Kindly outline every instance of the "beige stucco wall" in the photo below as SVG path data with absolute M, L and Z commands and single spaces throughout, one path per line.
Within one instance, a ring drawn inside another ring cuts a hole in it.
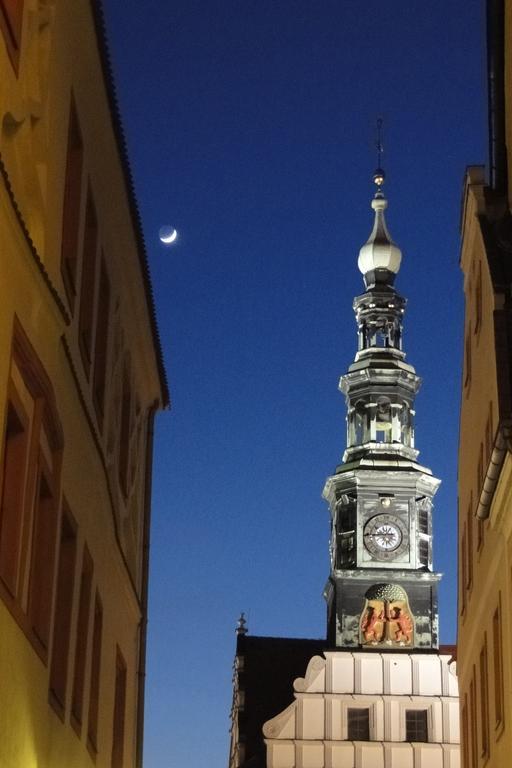
M 267 765 L 271 768 L 400 768 L 434 767 L 445 768 L 459 768 L 459 732 L 458 689 L 454 663 L 449 656 L 433 654 L 354 653 L 333 651 L 311 659 L 304 677 L 294 682 L 295 700 L 288 708 L 264 725 L 263 730 L 267 747 Z M 367 707 L 370 713 L 370 742 L 348 742 L 347 721 L 348 708 Z M 427 710 L 429 743 L 406 743 L 405 711 L 416 708 Z

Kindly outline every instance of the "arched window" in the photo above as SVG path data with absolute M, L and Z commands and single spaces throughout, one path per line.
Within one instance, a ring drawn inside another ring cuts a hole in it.
M 376 414 L 376 438 L 378 442 L 392 442 L 392 422 L 391 403 L 389 399 L 385 397 L 379 397 L 377 401 Z
M 378 318 L 376 326 L 375 342 L 374 343 L 376 347 L 382 348 L 386 348 L 390 346 L 389 337 L 389 331 L 387 322 L 385 318 Z
M 354 433 L 355 445 L 361 445 L 366 441 L 367 433 L 367 410 L 364 401 L 358 401 L 355 406 L 354 413 L 354 422 L 355 426 Z
M 411 445 L 410 412 L 408 402 L 404 402 L 401 409 L 400 413 L 401 441 L 405 446 L 410 447 Z

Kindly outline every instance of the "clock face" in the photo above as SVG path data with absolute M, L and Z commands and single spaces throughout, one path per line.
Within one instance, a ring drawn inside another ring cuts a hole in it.
M 397 548 L 401 542 L 402 538 L 401 532 L 395 524 L 391 523 L 382 523 L 375 528 L 373 534 L 373 538 L 377 546 L 384 550 L 391 551 Z
M 373 556 L 383 560 L 392 559 L 402 554 L 407 545 L 407 538 L 405 529 L 400 519 L 388 514 L 379 514 L 369 520 L 365 527 L 364 534 L 364 539 L 366 548 Z

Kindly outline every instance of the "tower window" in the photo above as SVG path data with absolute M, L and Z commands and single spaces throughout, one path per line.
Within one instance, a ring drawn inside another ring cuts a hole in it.
M 376 439 L 380 442 L 391 442 L 392 436 L 392 425 L 391 404 L 388 398 L 381 397 L 377 402 L 376 415 Z
M 426 539 L 419 539 L 419 559 L 421 564 L 427 566 L 429 562 L 429 541 Z
M 369 708 L 349 708 L 347 713 L 348 727 L 348 740 L 357 741 L 370 741 L 369 726 Z
M 424 743 L 428 742 L 428 729 L 427 710 L 406 710 L 406 741 L 411 742 L 420 742 Z
M 356 445 L 360 445 L 365 442 L 367 429 L 367 413 L 364 401 L 359 401 L 355 407 L 355 413 L 354 417 L 355 421 L 355 425 L 354 436 Z
M 338 523 L 338 529 L 337 546 L 338 550 L 337 557 L 337 567 L 341 567 L 349 565 L 355 562 L 355 537 L 356 515 L 356 506 L 354 502 L 349 502 L 347 505 L 342 507 L 339 514 Z
M 424 534 L 428 534 L 429 522 L 429 516 L 428 511 L 425 507 L 420 507 L 418 513 L 418 528 L 419 532 Z

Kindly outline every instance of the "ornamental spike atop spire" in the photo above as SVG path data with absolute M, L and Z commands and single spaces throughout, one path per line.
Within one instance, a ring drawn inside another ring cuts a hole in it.
M 402 256 L 401 251 L 393 242 L 386 225 L 384 213 L 388 203 L 382 190 L 385 180 L 385 173 L 381 166 L 383 150 L 382 135 L 382 117 L 377 120 L 378 137 L 376 142 L 377 152 L 377 168 L 373 176 L 373 180 L 377 188 L 374 198 L 370 204 L 375 213 L 374 226 L 367 242 L 360 249 L 358 261 L 358 266 L 364 277 L 366 287 L 370 288 L 378 284 L 392 286 L 396 274 L 399 270 Z

